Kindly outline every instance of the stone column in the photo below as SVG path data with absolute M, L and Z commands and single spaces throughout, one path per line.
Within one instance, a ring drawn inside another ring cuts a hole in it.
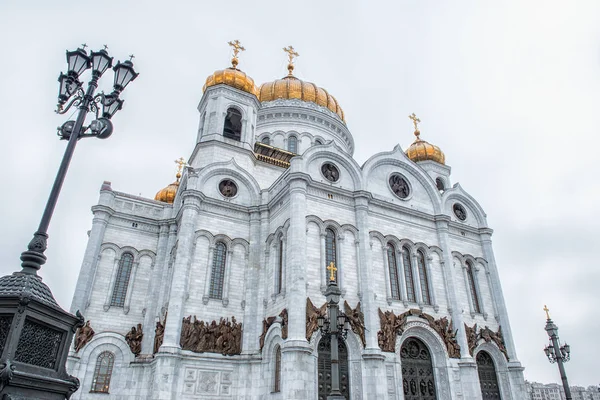
M 172 260 L 171 255 L 177 239 L 177 223 L 172 223 L 168 229 L 168 237 L 164 257 L 158 267 L 162 270 L 161 275 L 161 280 L 159 283 L 159 290 L 158 301 L 154 313 L 158 318 L 154 321 L 156 322 L 163 317 L 168 305 L 168 300 L 172 279 Z
M 320 234 L 320 260 L 321 260 L 319 268 L 320 284 L 320 289 L 323 294 L 326 289 L 327 285 L 326 280 L 326 273 L 325 269 L 326 263 L 326 234 L 322 232 Z
M 94 216 L 88 241 L 72 302 L 70 312 L 75 314 L 78 309 L 85 315 L 85 310 L 87 309 L 94 284 L 97 266 L 99 261 L 100 249 L 103 242 L 106 228 L 110 217 L 114 212 L 113 208 L 114 196 L 109 182 L 104 182 L 101 188 L 100 195 L 99 204 L 92 208 Z
M 162 352 L 177 352 L 180 348 L 180 338 L 186 291 L 186 282 L 191 259 L 191 253 L 194 246 L 195 231 L 200 203 L 200 199 L 190 194 L 183 192 L 183 202 L 177 237 L 178 241 L 170 294 L 168 312 L 163 343 L 159 351 Z
M 243 354 L 251 354 L 259 352 L 259 343 L 258 339 L 261 333 L 259 331 L 262 326 L 258 305 L 259 293 L 259 283 L 260 263 L 262 243 L 262 222 L 259 211 L 255 211 L 250 214 L 249 257 L 246 276 L 244 299 L 245 304 L 244 309 L 242 348 Z
M 418 261 L 416 251 L 410 255 L 412 262 L 412 272 L 414 284 L 415 298 L 418 305 L 422 310 L 423 307 L 422 289 L 421 286 L 420 275 L 418 267 Z
M 455 277 L 451 251 L 448 238 L 450 217 L 443 215 L 439 215 L 435 218 L 439 244 L 443 252 L 443 258 L 444 264 L 443 268 L 444 278 L 447 283 L 449 302 L 448 311 L 451 317 L 453 326 L 458 332 L 456 337 L 461 349 L 461 358 L 458 363 L 460 368 L 462 393 L 464 399 L 481 399 L 481 393 L 476 365 L 475 361 L 469 353 L 467 340 L 464 326 L 464 322 L 458 302 L 456 292 L 456 280 L 461 278 Z
M 289 289 L 286 298 L 288 306 L 288 338 L 282 346 L 282 398 L 293 400 L 303 400 L 311 398 L 312 388 L 307 382 L 313 382 L 314 360 L 310 355 L 312 350 L 305 337 L 306 331 L 306 300 L 307 296 L 306 283 L 306 208 L 307 178 L 304 174 L 292 172 L 289 176 L 290 210 L 290 224 L 288 232 L 289 247 L 287 268 Z
M 401 299 L 405 307 L 408 307 L 408 297 L 405 271 L 403 254 L 402 247 L 398 248 L 400 249 L 396 249 L 396 270 L 399 278 L 400 286 L 399 290 Z
M 437 299 L 434 284 L 433 286 L 432 262 L 433 258 L 430 256 L 426 256 L 426 262 L 425 266 L 427 277 L 428 287 L 429 285 L 428 292 L 430 297 L 431 303 L 434 309 L 434 311 L 439 312 L 439 306 L 437 302 Z
M 368 394 L 366 398 L 371 399 L 380 399 L 387 398 L 386 387 L 380 383 L 387 381 L 385 377 L 384 361 L 385 357 L 378 345 L 377 333 L 380 329 L 380 322 L 372 284 L 364 284 L 362 288 L 361 307 L 364 313 L 366 346 L 363 352 L 363 393 Z M 368 192 L 359 192 L 355 198 L 355 207 L 356 223 L 358 231 L 359 253 L 358 264 L 361 265 L 359 279 L 366 283 L 373 283 L 372 261 L 369 231 L 369 202 L 372 197 Z
M 132 299 L 135 282 L 136 277 L 139 266 L 139 259 L 132 263 L 132 268 L 130 274 L 130 276 L 125 298 L 123 309 L 124 314 L 127 315 L 130 310 L 131 299 Z

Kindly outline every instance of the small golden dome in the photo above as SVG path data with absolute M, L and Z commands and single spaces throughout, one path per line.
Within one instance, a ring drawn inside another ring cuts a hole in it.
M 441 164 L 445 164 L 445 156 L 441 149 L 437 146 L 429 143 L 417 137 L 417 138 L 405 152 L 409 159 L 415 162 L 422 161 L 431 160 L 437 162 Z
M 217 70 L 211 75 L 207 77 L 205 84 L 203 87 L 203 92 L 209 87 L 220 84 L 224 84 L 257 96 L 258 93 L 258 89 L 254 83 L 253 79 L 237 68 L 232 67 L 222 70 Z
M 158 201 L 159 201 L 171 204 L 173 203 L 179 186 L 179 181 L 177 181 L 173 183 L 162 189 L 158 192 L 157 193 L 154 199 Z
M 341 107 L 335 98 L 324 89 L 312 83 L 303 81 L 291 75 L 292 66 L 290 71 L 290 75 L 272 82 L 263 83 L 259 88 L 258 97 L 259 101 L 264 102 L 280 99 L 296 99 L 308 102 L 312 102 L 316 104 L 327 108 L 338 115 L 341 120 L 345 122 L 345 116 Z

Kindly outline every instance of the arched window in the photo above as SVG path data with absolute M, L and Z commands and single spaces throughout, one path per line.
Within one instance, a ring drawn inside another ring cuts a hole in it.
M 111 300 L 111 306 L 122 307 L 124 306 L 134 258 L 131 253 L 123 253 L 120 260 L 116 278 L 113 289 L 113 292 Z
M 336 241 L 335 232 L 331 229 L 327 227 L 326 232 L 325 245 L 326 255 L 325 259 L 326 263 L 325 267 L 327 268 L 332 262 L 336 268 L 338 266 L 336 254 Z M 331 272 L 325 268 L 326 278 L 326 282 L 330 282 Z M 334 279 L 332 282 L 338 283 L 338 271 L 336 270 L 334 273 Z
M 284 252 L 283 239 L 281 238 L 279 239 L 278 260 L 277 281 L 276 293 L 278 294 L 281 293 L 283 280 L 282 281 L 283 267 L 283 261 Z
M 199 132 L 199 136 L 202 137 L 204 129 L 206 113 L 205 111 L 202 115 L 200 122 Z
M 277 345 L 276 348 L 275 352 L 274 373 L 274 379 L 273 392 L 280 392 L 281 390 L 281 349 L 279 345 Z
M 412 269 L 412 265 L 410 251 L 409 247 L 402 247 L 402 255 L 403 259 L 406 288 L 407 300 L 411 302 L 416 302 Z
M 228 108 L 225 119 L 223 135 L 225 137 L 239 141 L 241 140 L 242 124 L 242 115 L 240 111 L 234 108 Z
M 470 261 L 466 262 L 467 267 L 466 271 L 467 273 L 468 283 L 470 291 L 471 299 L 472 299 L 473 311 L 476 313 L 480 313 L 481 311 L 478 295 L 473 272 L 473 267 Z
M 445 186 L 443 181 L 442 179 L 438 177 L 435 181 L 436 182 L 436 186 L 439 191 L 442 192 L 445 190 Z
M 218 242 L 215 247 L 214 251 L 211 275 L 209 297 L 215 299 L 222 299 L 225 270 L 226 260 L 226 247 L 224 243 Z
M 425 257 L 424 253 L 420 249 L 417 253 L 417 258 L 418 270 L 421 288 L 422 299 L 424 304 L 431 305 L 431 301 L 429 283 L 429 279 L 427 273 Z
M 390 281 L 391 295 L 392 299 L 400 300 L 400 284 L 399 280 L 397 264 L 396 255 L 396 250 L 393 244 L 389 243 L 387 247 L 387 252 L 389 273 Z
M 92 382 L 92 386 L 90 392 L 103 393 L 109 393 L 109 389 L 113 366 L 114 364 L 114 354 L 108 351 L 104 351 L 98 356 L 96 364 Z
M 482 400 L 501 400 L 501 396 L 495 367 L 492 357 L 485 351 L 481 351 L 476 355 L 476 360 L 482 396 Z M 560 398 L 558 395 L 556 398 Z
M 297 154 L 298 150 L 298 140 L 296 136 L 289 136 L 288 141 L 288 149 L 286 149 L 290 152 Z
M 316 139 L 314 143 L 316 144 L 314 145 L 323 145 L 323 144 L 322 140 L 318 139 Z
M 264 137 L 263 138 L 261 142 L 264 144 L 269 145 L 270 145 L 270 137 L 266 136 Z

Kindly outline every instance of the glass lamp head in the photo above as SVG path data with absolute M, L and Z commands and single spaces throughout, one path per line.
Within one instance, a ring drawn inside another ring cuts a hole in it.
M 132 62 L 128 60 L 124 62 L 118 62 L 116 66 L 113 69 L 115 73 L 114 80 L 114 87 L 115 91 L 120 92 L 132 81 L 136 78 L 139 74 L 134 71 Z
M 108 119 L 112 118 L 116 112 L 122 108 L 124 101 L 118 98 L 118 94 L 114 93 L 108 94 L 110 95 L 105 95 L 102 101 L 103 108 L 103 112 L 102 117 Z
M 82 73 L 86 70 L 91 67 L 91 61 L 85 50 L 79 48 L 74 51 L 67 51 L 68 74 L 76 78 Z
M 92 51 L 90 55 L 91 55 L 92 70 L 93 74 L 97 76 L 101 76 L 108 68 L 112 67 L 113 58 L 109 56 L 106 50 L 102 49 L 101 51 L 95 52 Z
M 323 315 L 319 315 L 317 318 L 317 321 L 319 329 L 322 329 L 325 323 L 325 317 Z

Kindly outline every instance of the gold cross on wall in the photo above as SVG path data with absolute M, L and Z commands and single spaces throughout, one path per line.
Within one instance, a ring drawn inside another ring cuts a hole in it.
M 330 281 L 335 281 L 335 276 L 334 274 L 337 269 L 335 266 L 334 262 L 332 261 L 326 269 L 330 272 Z
M 547 319 L 549 320 L 551 319 L 549 314 L 549 310 L 546 305 L 544 305 L 544 309 L 543 309 L 546 313 Z

